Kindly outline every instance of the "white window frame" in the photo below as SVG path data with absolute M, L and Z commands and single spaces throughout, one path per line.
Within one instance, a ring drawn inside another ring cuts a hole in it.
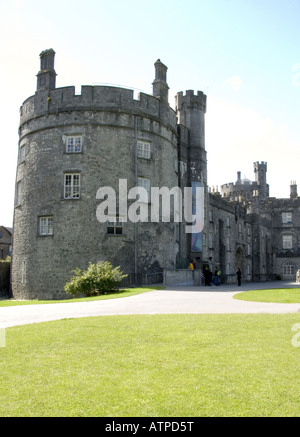
M 82 152 L 82 135 L 68 135 L 66 138 L 66 153 L 78 153 Z
M 43 216 L 39 217 L 39 235 L 43 235 L 44 236 L 49 235 L 53 235 L 53 216 Z
M 76 172 L 77 173 L 65 173 L 64 176 L 64 199 L 80 199 L 80 186 L 81 188 L 80 181 L 80 173 Z
M 137 155 L 139 158 L 150 159 L 151 159 L 151 143 L 146 141 L 138 140 L 137 145 Z

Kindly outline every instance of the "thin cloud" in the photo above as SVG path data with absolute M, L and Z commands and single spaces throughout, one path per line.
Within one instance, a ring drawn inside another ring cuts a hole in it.
M 228 84 L 234 91 L 238 91 L 241 87 L 243 82 L 241 78 L 238 76 L 233 76 L 229 78 L 225 81 L 226 86 Z

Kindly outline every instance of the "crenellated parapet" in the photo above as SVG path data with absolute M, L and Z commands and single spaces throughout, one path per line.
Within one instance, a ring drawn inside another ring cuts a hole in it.
M 74 86 L 67 87 L 37 91 L 35 95 L 25 100 L 20 109 L 20 125 L 34 118 L 48 114 L 75 111 L 101 111 L 124 112 L 151 118 L 158 121 L 162 122 L 172 129 L 176 130 L 176 115 L 173 109 L 169 107 L 167 111 L 161 111 L 161 103 L 159 99 L 153 96 L 141 92 L 138 99 L 134 99 L 134 91 L 130 89 L 108 86 L 81 86 L 81 94 L 76 94 Z
M 182 91 L 177 93 L 176 98 L 175 96 L 176 102 L 176 109 L 179 111 L 185 109 L 196 109 L 206 113 L 206 104 L 207 98 L 205 94 L 201 91 L 197 91 L 197 94 L 194 93 L 194 90 L 187 90 L 185 94 L 184 95 Z

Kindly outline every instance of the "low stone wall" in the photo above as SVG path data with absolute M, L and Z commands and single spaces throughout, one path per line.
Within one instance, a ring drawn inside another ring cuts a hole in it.
M 200 285 L 204 285 L 203 282 L 202 276 L 200 270 L 180 269 L 178 270 L 165 270 L 164 273 L 164 285 L 179 285 L 184 286 L 182 285 L 189 286 Z

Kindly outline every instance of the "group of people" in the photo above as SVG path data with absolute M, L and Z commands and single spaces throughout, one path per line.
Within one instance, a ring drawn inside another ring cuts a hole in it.
M 215 269 L 214 275 L 212 272 L 207 265 L 206 267 L 205 265 L 203 273 L 204 277 L 204 284 L 205 286 L 209 286 L 213 284 L 217 286 L 221 284 L 220 278 L 221 276 L 221 272 L 219 269 Z M 240 268 L 238 268 L 236 272 L 236 274 L 238 286 L 241 286 L 241 282 L 242 274 Z M 195 259 L 191 260 L 189 265 L 189 269 L 193 270 L 196 268 L 196 264 Z
M 205 286 L 209 286 L 212 284 L 216 285 L 217 286 L 221 284 L 220 278 L 221 274 L 221 272 L 219 269 L 215 269 L 214 275 L 212 272 L 209 268 L 208 266 L 205 266 L 203 273 L 204 275 L 204 284 Z

